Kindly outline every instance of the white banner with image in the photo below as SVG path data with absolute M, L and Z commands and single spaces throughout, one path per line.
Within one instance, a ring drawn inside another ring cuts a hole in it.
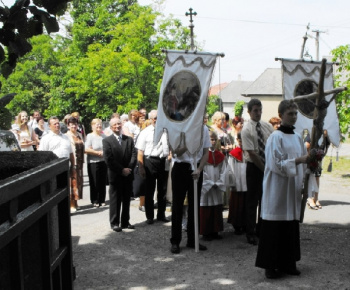
M 203 118 L 213 71 L 218 54 L 210 53 L 175 51 L 167 51 L 165 70 L 161 87 L 158 108 L 158 116 L 156 125 L 154 142 L 156 145 L 165 129 L 168 132 L 169 144 L 173 150 L 180 146 L 183 141 L 187 147 L 189 153 L 193 154 L 200 149 L 202 142 L 202 134 Z

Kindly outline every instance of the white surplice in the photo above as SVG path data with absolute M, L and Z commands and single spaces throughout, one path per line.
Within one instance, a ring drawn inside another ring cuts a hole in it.
M 205 164 L 203 171 L 203 181 L 200 202 L 200 206 L 214 206 L 223 204 L 223 193 L 226 189 L 225 178 L 227 166 L 225 160 L 215 167 L 211 164 Z M 214 183 L 219 187 L 213 188 Z
M 263 185 L 263 191 L 261 211 L 261 216 L 263 220 L 282 221 L 300 220 L 301 198 L 301 194 L 303 183 L 304 174 L 306 167 L 304 164 L 295 165 L 295 159 L 307 154 L 303 140 L 299 134 L 287 134 L 277 130 L 270 135 L 267 141 L 265 151 L 266 161 Z

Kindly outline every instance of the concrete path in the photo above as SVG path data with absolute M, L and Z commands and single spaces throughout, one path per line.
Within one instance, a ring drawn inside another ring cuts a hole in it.
M 145 214 L 138 209 L 138 201 L 131 201 L 130 222 L 136 226 L 136 230 L 124 230 L 121 234 L 111 231 L 108 220 L 109 213 L 108 202 L 106 207 L 96 209 L 90 205 L 87 173 L 85 169 L 84 188 L 84 198 L 78 202 L 81 208 L 71 216 L 73 252 L 77 276 L 74 285 L 75 289 L 213 289 L 346 289 L 350 288 L 350 178 L 346 179 L 326 172 L 321 177 L 320 199 L 324 208 L 319 210 L 306 209 L 304 222 L 301 226 L 302 261 L 297 264 L 303 274 L 299 277 L 285 277 L 277 281 L 265 280 L 262 269 L 254 267 L 256 248 L 246 243 L 245 236 L 234 236 L 232 228 L 225 221 L 224 240 L 206 243 L 209 249 L 205 252 L 196 253 L 192 250 L 184 247 L 185 240 L 181 243 L 181 255 L 171 255 L 170 250 L 170 223 L 165 224 L 157 222 L 152 226 L 145 224 Z M 339 147 L 339 156 L 350 156 L 350 143 Z M 337 167 L 335 159 L 335 151 L 333 151 L 333 168 Z M 170 217 L 172 212 L 168 211 L 166 215 Z M 226 210 L 223 218 L 227 218 Z

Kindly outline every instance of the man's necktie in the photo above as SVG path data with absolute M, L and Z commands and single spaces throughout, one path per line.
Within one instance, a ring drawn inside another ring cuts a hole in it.
M 256 126 L 256 128 L 258 140 L 259 155 L 263 163 L 265 163 L 265 148 L 263 135 L 261 129 L 261 125 L 259 121 Z
M 121 136 L 118 136 L 117 138 L 120 145 L 121 145 L 121 140 L 122 142 Z

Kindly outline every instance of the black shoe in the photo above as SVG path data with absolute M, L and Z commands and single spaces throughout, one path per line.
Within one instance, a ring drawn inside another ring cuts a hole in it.
M 153 219 L 148 219 L 147 218 L 146 223 L 150 225 L 154 223 Z
M 258 243 L 257 239 L 254 237 L 247 237 L 247 241 L 248 243 L 253 245 L 257 245 Z
M 302 273 L 297 269 L 296 268 L 294 269 L 279 269 L 279 271 L 289 275 L 298 276 Z
M 120 227 L 123 229 L 135 229 L 135 226 L 130 224 L 130 222 L 128 225 Z
M 157 218 L 157 220 L 162 222 L 167 223 L 171 221 L 165 217 L 161 218 Z
M 237 235 L 242 235 L 244 232 L 245 231 L 240 228 L 235 228 L 234 234 Z
M 121 232 L 122 230 L 122 228 L 118 226 L 111 226 L 111 229 L 116 232 Z
M 199 244 L 199 249 L 200 251 L 204 251 L 207 250 L 207 247 L 201 244 Z M 195 244 L 193 243 L 194 244 L 190 243 L 188 243 L 187 242 L 186 247 L 191 248 L 195 248 Z
M 145 212 L 145 207 L 144 206 L 140 206 L 139 209 L 140 211 Z
M 212 234 L 212 238 L 215 239 L 219 240 L 223 239 L 223 237 L 217 233 L 213 233 L 215 234 Z
M 271 279 L 276 279 L 281 277 L 280 273 L 278 272 L 274 269 L 267 269 L 266 268 L 265 273 L 266 278 Z
M 179 254 L 180 253 L 180 249 L 179 245 L 175 244 L 172 244 L 171 249 L 171 253 L 175 254 Z
M 203 235 L 203 240 L 206 241 L 212 241 L 213 239 L 214 238 L 210 235 Z

